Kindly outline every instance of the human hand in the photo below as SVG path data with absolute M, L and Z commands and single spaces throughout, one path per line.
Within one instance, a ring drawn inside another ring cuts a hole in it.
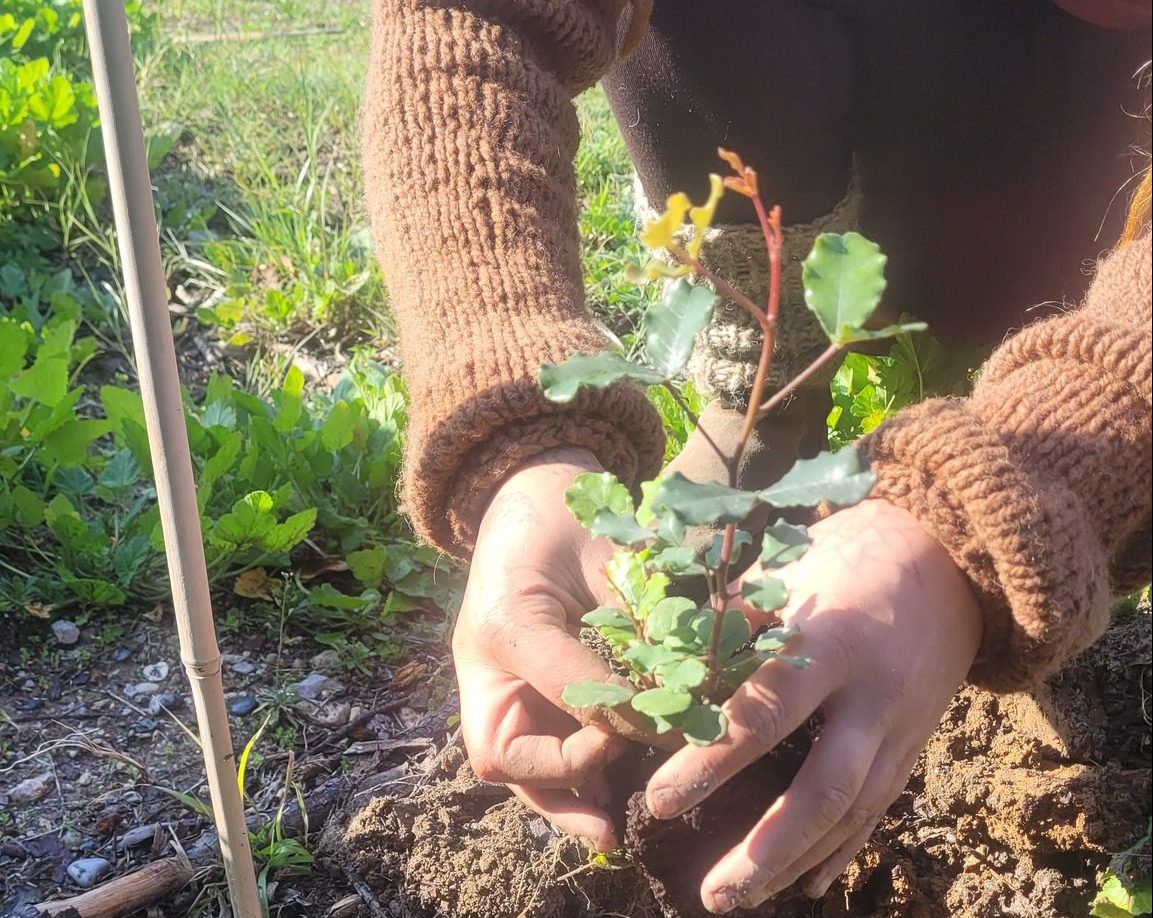
M 515 795 L 563 831 L 604 852 L 618 846 L 612 821 L 599 804 L 607 796 L 601 771 L 624 747 L 626 741 L 599 723 L 580 725 L 560 699 L 567 683 L 613 678 L 607 663 L 579 641 L 579 618 L 604 600 L 604 566 L 614 547 L 605 540 L 593 540 L 565 506 L 564 492 L 578 473 L 602 470 L 592 453 L 577 449 L 557 449 L 541 455 L 515 472 L 498 490 L 482 520 L 462 607 L 453 636 L 453 651 L 460 692 L 462 734 L 473 770 L 484 780 L 508 784 Z
M 785 652 L 810 658 L 812 665 L 802 669 L 769 660 L 723 706 L 730 722 L 726 737 L 709 747 L 686 747 L 669 759 L 651 779 L 646 790 L 648 807 L 657 818 L 671 819 L 695 806 L 728 779 L 772 749 L 820 709 L 824 724 L 794 781 L 739 844 L 711 869 L 702 884 L 701 897 L 708 910 L 721 914 L 737 907 L 755 907 L 802 877 L 805 894 L 818 899 L 867 840 L 887 808 L 903 790 L 916 759 L 974 660 L 983 630 L 979 608 L 967 582 L 943 548 L 906 511 L 877 499 L 841 511 L 810 528 L 814 543 L 799 561 L 778 572 L 790 588 L 790 603 L 781 613 L 786 623 L 800 625 L 800 633 Z M 766 616 L 744 609 L 755 628 Z M 756 566 L 741 579 L 754 580 L 762 575 Z

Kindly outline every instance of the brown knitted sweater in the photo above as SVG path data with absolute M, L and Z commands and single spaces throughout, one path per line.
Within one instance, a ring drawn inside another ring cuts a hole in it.
M 1102 262 L 1081 309 L 1028 326 L 1000 347 L 983 368 L 972 396 L 965 400 L 931 400 L 902 412 L 863 441 L 879 479 L 873 494 L 905 507 L 943 544 L 973 584 L 985 615 L 985 639 L 970 678 L 1000 691 L 1020 688 L 1048 674 L 1099 636 L 1106 628 L 1111 597 L 1149 583 L 1151 568 L 1151 482 L 1153 467 L 1151 428 L 1151 252 L 1149 232 Z
M 626 385 L 589 393 L 562 407 L 543 398 L 536 380 L 540 364 L 605 347 L 583 303 L 573 162 L 579 135 L 571 98 L 598 78 L 613 60 L 624 0 L 375 0 L 371 63 L 363 120 L 366 179 L 376 247 L 389 283 L 412 406 L 403 499 L 419 531 L 434 544 L 460 557 L 470 554 L 490 492 L 517 464 L 546 449 L 567 444 L 588 448 L 621 479 L 632 484 L 656 474 L 664 450 L 660 422 L 641 391 Z M 975 675 L 993 686 L 1012 687 L 1039 677 L 1101 632 L 1111 592 L 1148 580 L 1150 565 L 1150 298 L 1149 237 L 1106 262 L 1083 310 L 1033 326 L 1002 347 L 990 362 L 972 399 L 962 402 L 933 401 L 903 414 L 869 438 L 868 448 L 881 478 L 877 493 L 913 511 L 969 574 L 987 615 L 986 637 Z

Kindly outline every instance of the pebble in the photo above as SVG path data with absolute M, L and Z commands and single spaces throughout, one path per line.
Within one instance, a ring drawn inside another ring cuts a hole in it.
M 181 709 L 184 705 L 184 700 L 181 695 L 174 693 L 160 693 L 152 696 L 149 700 L 148 709 L 149 714 L 156 715 L 161 713 L 165 709 L 174 711 Z
M 8 793 L 10 801 L 17 804 L 29 804 L 37 802 L 47 796 L 51 791 L 54 785 L 54 775 L 50 772 L 44 773 L 27 779 L 14 786 Z
M 351 713 L 351 705 L 347 702 L 327 702 L 311 715 L 319 725 L 331 728 L 336 728 L 348 723 Z
M 257 671 L 257 666 L 246 660 L 240 660 L 230 665 L 232 672 L 238 675 L 249 675 Z
M 144 825 L 132 829 L 124 833 L 120 839 L 117 846 L 119 851 L 123 851 L 147 843 L 155 837 L 156 825 Z
M 337 669 L 342 663 L 340 653 L 334 649 L 330 648 L 320 652 L 311 658 L 310 663 L 313 670 L 318 671 Z
M 68 646 L 76 644 L 80 638 L 80 630 L 78 626 L 71 621 L 63 620 L 58 620 L 53 622 L 51 627 L 56 639 L 59 644 Z
M 113 661 L 117 663 L 124 663 L 131 659 L 132 655 L 132 651 L 126 647 L 121 646 L 114 649 L 111 656 Z
M 157 693 L 160 689 L 160 685 L 153 681 L 142 682 L 131 685 L 126 688 L 125 693 L 131 697 L 137 695 L 151 695 Z
M 245 716 L 252 713 L 257 708 L 257 702 L 252 696 L 241 696 L 232 701 L 229 707 L 229 713 L 234 716 Z
M 168 678 L 170 671 L 170 667 L 168 663 L 164 661 L 160 661 L 144 666 L 142 672 L 146 681 L 158 683 L 164 681 Z
M 303 680 L 297 683 L 293 687 L 300 698 L 305 700 L 314 701 L 318 700 L 322 694 L 333 687 L 334 683 L 325 675 L 318 673 L 312 673 Z
M 72 862 L 67 869 L 67 874 L 74 883 L 81 888 L 88 889 L 94 886 L 111 870 L 112 864 L 106 859 L 99 857 L 88 857 Z

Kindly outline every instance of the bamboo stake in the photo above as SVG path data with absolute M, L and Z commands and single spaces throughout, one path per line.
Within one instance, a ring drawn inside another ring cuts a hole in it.
M 206 568 L 163 270 L 125 13 L 120 0 L 84 0 L 84 11 L 99 110 L 134 349 L 144 407 L 182 658 L 191 685 L 220 845 L 234 913 L 239 918 L 260 918 L 261 911 L 241 796 L 238 789 Z

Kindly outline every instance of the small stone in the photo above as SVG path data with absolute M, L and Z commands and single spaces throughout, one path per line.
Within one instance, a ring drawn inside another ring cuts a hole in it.
M 129 830 L 122 835 L 118 843 L 117 847 L 120 852 L 146 843 L 150 841 L 155 837 L 156 825 L 144 825 Z
M 311 715 L 319 725 L 331 728 L 337 728 L 349 722 L 351 711 L 351 705 L 347 702 L 327 702 Z
M 239 697 L 232 701 L 229 707 L 229 713 L 233 716 L 241 717 L 252 713 L 257 708 L 257 702 L 253 697 L 245 695 Z
M 46 772 L 23 781 L 12 788 L 8 793 L 10 801 L 17 804 L 29 804 L 37 802 L 47 796 L 51 791 L 54 785 L 54 775 L 50 772 Z
M 231 664 L 230 668 L 233 673 L 239 675 L 249 675 L 255 673 L 257 669 L 257 665 L 245 660 L 240 660 Z
M 340 653 L 334 649 L 326 649 L 313 656 L 309 662 L 313 670 L 318 671 L 332 670 L 339 668 L 342 662 Z
M 89 857 L 77 860 L 70 864 L 67 869 L 68 876 L 78 887 L 86 889 L 94 887 L 111 869 L 113 865 L 106 859 L 99 857 Z
M 131 659 L 132 655 L 132 651 L 126 647 L 121 646 L 113 649 L 111 656 L 113 661 L 117 663 L 124 663 Z
M 297 683 L 293 687 L 300 698 L 309 701 L 316 701 L 328 690 L 332 688 L 333 684 L 329 677 L 319 673 L 312 673 L 303 680 Z
M 165 681 L 169 677 L 170 667 L 166 661 L 159 661 L 148 665 L 143 668 L 142 673 L 146 681 L 158 683 Z
M 149 700 L 148 712 L 153 715 L 157 715 L 163 712 L 164 709 L 173 710 L 178 710 L 184 706 L 184 700 L 181 695 L 174 693 L 160 693 L 152 696 Z
M 45 702 L 42 698 L 31 698 L 21 702 L 16 706 L 18 711 L 24 713 L 29 713 L 37 710 L 44 706 Z
M 60 834 L 60 843 L 66 849 L 75 851 L 80 850 L 85 841 L 84 837 L 78 830 L 71 828 L 67 828 Z
M 76 644 L 79 640 L 81 635 L 79 627 L 70 621 L 64 620 L 58 620 L 52 623 L 52 630 L 58 643 L 67 646 Z
M 222 653 L 220 656 L 222 663 L 228 665 L 241 661 L 245 659 L 244 655 L 233 653 Z
M 139 682 L 132 686 L 132 691 L 127 693 L 131 696 L 142 695 L 152 695 L 160 691 L 160 685 L 153 681 Z

